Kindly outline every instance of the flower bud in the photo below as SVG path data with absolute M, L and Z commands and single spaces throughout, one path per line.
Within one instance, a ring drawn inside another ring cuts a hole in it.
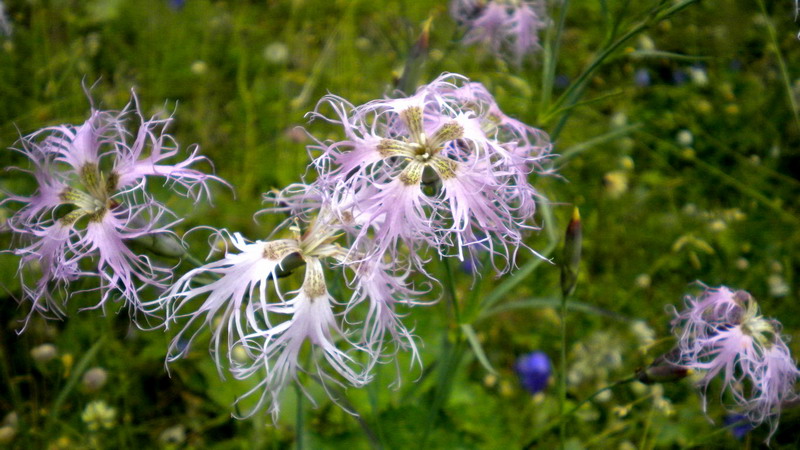
M 662 355 L 653 362 L 650 366 L 636 370 L 636 376 L 639 381 L 645 384 L 649 384 L 678 381 L 686 377 L 691 374 L 691 369 L 687 367 L 670 362 L 667 356 Z
M 572 294 L 576 286 L 581 257 L 582 237 L 582 231 L 580 215 L 577 207 L 575 207 L 572 218 L 567 227 L 565 236 L 565 240 L 561 265 L 561 286 L 563 295 L 566 297 Z
M 430 31 L 433 17 L 429 17 L 423 25 L 423 28 L 417 40 L 410 50 L 401 76 L 397 83 L 398 89 L 403 92 L 413 92 L 416 90 L 422 67 L 427 58 L 430 44 Z
M 178 258 L 184 255 L 186 251 L 180 240 L 174 235 L 170 233 L 153 233 L 140 236 L 131 241 L 150 251 L 160 256 Z

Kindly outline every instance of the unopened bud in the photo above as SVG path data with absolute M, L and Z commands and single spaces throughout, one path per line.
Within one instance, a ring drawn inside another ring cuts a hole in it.
M 582 229 L 580 216 L 578 208 L 574 207 L 573 215 L 567 227 L 565 235 L 565 240 L 561 264 L 561 286 L 563 295 L 566 297 L 570 295 L 574 292 L 576 285 L 581 257 L 582 243 Z
M 277 278 L 282 278 L 291 275 L 293 270 L 305 264 L 305 261 L 299 253 L 293 253 L 286 256 L 280 263 L 278 269 L 276 273 Z
M 636 377 L 641 383 L 649 384 L 678 381 L 685 378 L 691 374 L 691 369 L 685 366 L 682 366 L 669 361 L 667 357 L 662 355 L 658 358 L 648 367 L 637 370 Z
M 410 50 L 402 74 L 397 83 L 397 88 L 404 93 L 412 92 L 416 89 L 418 80 L 422 70 L 422 67 L 427 58 L 430 44 L 430 31 L 433 17 L 429 17 L 423 25 L 422 30 L 417 40 Z
M 141 236 L 131 240 L 134 243 L 160 256 L 175 258 L 179 258 L 187 253 L 180 240 L 174 235 L 170 233 L 153 233 Z

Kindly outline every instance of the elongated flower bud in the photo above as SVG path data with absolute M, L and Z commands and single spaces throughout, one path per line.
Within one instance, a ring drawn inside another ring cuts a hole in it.
M 648 367 L 637 370 L 636 376 L 639 381 L 645 384 L 651 384 L 678 381 L 685 378 L 691 374 L 692 370 L 688 367 L 671 362 L 670 358 L 674 358 L 674 352 L 669 354 L 660 356 L 651 364 Z
M 186 250 L 176 236 L 168 233 L 154 233 L 140 236 L 131 240 L 134 243 L 152 252 L 157 255 L 174 258 L 180 258 L 186 254 Z
M 411 92 L 417 87 L 422 67 L 427 59 L 430 43 L 430 31 L 433 17 L 429 17 L 425 22 L 418 38 L 410 50 L 402 74 L 397 82 L 398 89 L 403 92 Z
M 582 229 L 580 216 L 578 208 L 575 206 L 572 218 L 567 227 L 565 235 L 565 240 L 561 265 L 561 286 L 563 295 L 566 297 L 570 295 L 574 292 L 576 285 L 581 257 L 582 241 Z

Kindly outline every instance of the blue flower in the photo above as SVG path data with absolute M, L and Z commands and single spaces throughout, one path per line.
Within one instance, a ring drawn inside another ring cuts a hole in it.
M 552 366 L 549 358 L 546 353 L 539 351 L 534 351 L 519 358 L 515 366 L 516 371 L 524 388 L 533 394 L 542 391 L 547 387 L 548 381 L 552 371 Z
M 643 68 L 636 71 L 634 75 L 634 81 L 637 86 L 642 87 L 646 87 L 651 84 L 651 80 L 649 71 Z
M 560 89 L 564 89 L 568 87 L 570 83 L 570 80 L 568 76 L 563 74 L 558 74 L 560 75 L 557 75 L 554 81 L 554 85 L 558 88 Z
M 741 414 L 727 414 L 723 420 L 725 426 L 730 429 L 731 433 L 737 440 L 741 440 L 747 433 L 753 429 L 753 426 L 746 416 Z

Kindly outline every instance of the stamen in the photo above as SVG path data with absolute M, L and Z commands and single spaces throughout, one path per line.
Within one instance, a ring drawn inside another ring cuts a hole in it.
M 406 185 L 412 185 L 420 183 L 425 165 L 415 161 L 411 161 L 408 165 L 400 174 L 399 177 L 400 181 Z
M 403 156 L 413 158 L 419 145 L 415 143 L 408 143 L 392 139 L 382 139 L 376 148 L 382 157 L 386 158 L 394 156 Z
M 438 150 L 447 142 L 462 138 L 464 135 L 464 127 L 454 121 L 452 121 L 441 126 L 432 137 L 430 141 L 430 146 Z
M 67 214 L 59 219 L 60 223 L 65 226 L 69 226 L 73 224 L 83 216 L 86 214 L 80 209 L 76 209 Z
M 315 300 L 317 298 L 324 296 L 327 290 L 323 271 L 319 260 L 315 258 L 309 258 L 307 265 L 305 276 L 302 288 L 308 296 L 311 301 Z
M 412 141 L 424 145 L 427 137 L 424 135 L 422 115 L 422 110 L 418 107 L 410 107 L 402 112 L 401 115 L 409 131 L 410 137 Z
M 458 167 L 458 162 L 450 159 L 439 156 L 435 156 L 433 160 L 430 165 L 437 173 L 442 180 L 445 180 L 453 178 L 456 176 L 456 171 Z
M 66 204 L 71 204 L 81 209 L 84 213 L 91 214 L 98 212 L 100 210 L 105 208 L 106 202 L 86 193 L 81 190 L 69 187 L 63 190 L 59 196 L 62 202 Z

